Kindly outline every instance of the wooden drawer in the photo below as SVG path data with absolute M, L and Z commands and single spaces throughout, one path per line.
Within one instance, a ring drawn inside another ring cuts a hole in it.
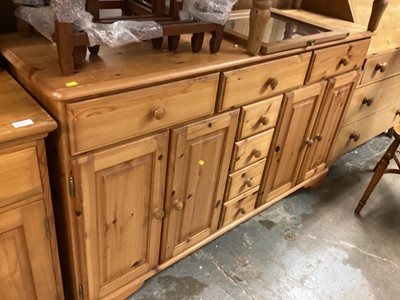
M 231 166 L 231 172 L 236 171 L 251 164 L 260 160 L 267 157 L 271 142 L 274 131 L 274 128 L 267 131 L 241 141 L 235 143 L 232 165 Z
M 255 187 L 260 185 L 261 180 L 265 165 L 266 159 L 264 159 L 258 162 L 229 175 L 227 186 L 227 195 L 226 199 L 231 199 L 254 188 Z
M 29 148 L 14 152 L 0 155 L 0 207 L 5 206 L 38 194 L 42 193 L 42 188 L 39 164 L 37 156 L 37 152 L 35 147 Z
M 371 40 L 367 39 L 359 41 L 322 49 L 314 51 L 311 70 L 307 82 L 314 82 L 324 78 L 330 77 L 362 66 Z
M 68 125 L 70 137 L 71 152 L 75 154 L 116 142 L 198 117 L 210 114 L 214 111 L 218 79 L 218 74 L 210 75 L 171 83 L 91 100 L 67 104 L 68 116 Z
M 343 127 L 368 116 L 384 108 L 392 105 L 400 101 L 398 94 L 400 89 L 400 76 L 395 76 L 384 80 L 360 87 L 356 90 L 350 103 L 343 125 Z
M 235 221 L 242 218 L 247 214 L 254 210 L 257 198 L 258 190 L 258 186 L 245 194 L 230 201 L 224 204 L 223 208 L 221 226 L 226 226 Z
M 219 106 L 219 110 L 224 110 L 264 98 L 291 88 L 297 87 L 303 84 L 311 56 L 310 52 L 305 54 L 298 55 L 253 66 L 225 72 L 221 74 Z
M 400 73 L 400 59 L 399 61 L 400 53 L 400 49 L 395 49 L 397 50 L 376 55 L 368 58 L 364 67 L 364 72 L 363 76 L 361 80 L 361 84 L 363 84 L 374 81 L 380 80 L 393 75 Z
M 272 128 L 276 125 L 282 101 L 283 95 L 281 95 L 262 101 L 242 107 L 241 118 L 240 122 L 239 129 L 238 139 L 242 139 Z
M 400 103 L 396 103 L 365 118 L 341 128 L 332 154 L 332 160 L 337 159 L 341 155 L 353 149 L 392 127 L 395 125 L 400 123 Z

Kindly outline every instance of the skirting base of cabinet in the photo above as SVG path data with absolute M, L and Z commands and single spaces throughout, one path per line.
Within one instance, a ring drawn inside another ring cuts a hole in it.
M 131 282 L 123 287 L 110 294 L 103 298 L 103 300 L 123 300 L 127 298 L 129 296 L 134 293 L 139 289 L 141 288 L 144 283 L 144 280 L 133 280 L 135 281 Z
M 170 266 L 195 251 L 209 243 L 215 239 L 229 231 L 240 224 L 251 218 L 262 211 L 296 191 L 304 187 L 310 187 L 316 184 L 320 185 L 326 176 L 328 171 L 327 168 L 314 176 L 294 187 L 278 197 L 258 207 L 253 211 L 246 215 L 242 218 L 235 221 L 226 226 L 221 228 L 212 235 L 203 240 L 199 243 L 175 256 L 164 263 L 151 270 L 136 280 L 127 285 L 123 288 L 118 291 L 118 299 L 120 299 L 119 295 L 122 295 L 126 297 L 138 290 L 144 282 L 146 280 L 169 267 Z M 117 293 L 111 294 L 105 299 L 113 299 Z

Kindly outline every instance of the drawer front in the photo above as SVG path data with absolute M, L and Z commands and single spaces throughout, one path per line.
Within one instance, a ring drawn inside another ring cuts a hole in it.
M 121 94 L 108 96 L 92 100 L 73 103 L 67 105 L 71 152 L 75 154 L 126 139 L 198 117 L 210 114 L 214 111 L 218 79 L 218 74 L 209 75 L 129 92 Z
M 264 131 L 274 127 L 276 124 L 278 117 L 282 101 L 283 95 L 275 97 L 259 102 L 242 107 L 240 127 L 240 131 L 238 136 L 239 140 Z
M 242 168 L 254 163 L 267 157 L 271 142 L 274 131 L 274 128 L 267 131 L 241 141 L 237 142 L 236 141 L 231 169 L 231 170 L 236 171 Z
M 258 99 L 261 99 L 288 89 L 297 87 L 303 84 L 311 56 L 310 52 L 305 54 L 298 55 L 265 63 L 254 66 L 239 69 L 222 73 L 221 77 L 219 105 L 219 110 L 224 110 L 254 101 Z
M 362 66 L 370 43 L 369 39 L 336 46 L 314 51 L 312 67 L 309 75 L 308 82 L 314 82 L 324 78 L 330 77 Z
M 224 203 L 223 212 L 222 226 L 226 226 L 235 221 L 242 218 L 247 214 L 253 211 L 255 207 L 258 191 L 258 187 L 253 189 L 244 195 L 236 198 L 226 203 Z
M 392 105 L 399 101 L 398 91 L 400 90 L 400 76 L 395 76 L 384 80 L 360 87 L 356 90 L 350 103 L 343 125 L 346 126 L 372 114 L 377 111 Z
M 353 149 L 369 140 L 395 125 L 400 123 L 400 103 L 397 103 L 373 114 L 365 118 L 341 128 L 332 154 L 332 160 L 337 159 L 341 155 Z
M 0 155 L 0 207 L 5 206 L 38 194 L 42 193 L 42 186 L 39 165 L 36 148 L 34 147 L 29 148 L 14 152 Z
M 228 200 L 238 196 L 243 193 L 247 192 L 255 187 L 260 185 L 261 180 L 263 173 L 265 165 L 266 159 L 264 159 L 254 164 L 242 169 L 241 170 L 229 175 L 227 189 L 227 198 Z
M 400 63 L 399 59 L 400 53 L 400 49 L 390 52 L 377 55 L 371 57 L 367 59 L 364 69 L 364 73 L 361 82 L 363 84 L 374 81 L 380 80 L 393 75 L 400 73 Z

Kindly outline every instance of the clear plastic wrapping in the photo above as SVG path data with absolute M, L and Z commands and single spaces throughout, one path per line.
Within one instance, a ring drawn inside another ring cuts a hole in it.
M 81 11 L 85 11 L 85 7 L 86 1 L 84 0 L 51 0 L 51 6 L 53 7 L 56 17 L 59 22 L 72 23 L 78 19 L 79 17 L 79 12 Z
M 31 25 L 39 32 L 48 39 L 51 40 L 55 29 L 55 18 L 53 10 L 50 6 L 36 7 L 21 6 L 16 9 L 15 13 L 17 17 L 23 20 Z
M 22 5 L 36 7 L 44 6 L 45 5 L 45 1 L 43 0 L 13 0 L 13 3 L 18 5 Z
M 228 18 L 233 6 L 238 0 L 185 0 L 183 5 L 183 9 L 180 13 L 180 19 L 186 21 L 195 20 L 213 23 L 224 25 Z

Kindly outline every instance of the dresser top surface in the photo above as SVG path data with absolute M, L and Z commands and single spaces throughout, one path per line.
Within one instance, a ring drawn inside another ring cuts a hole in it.
M 57 127 L 56 123 L 36 102 L 4 69 L 0 68 L 0 143 L 13 141 L 20 139 L 25 139 L 31 137 L 35 137 L 38 135 L 45 135 Z

